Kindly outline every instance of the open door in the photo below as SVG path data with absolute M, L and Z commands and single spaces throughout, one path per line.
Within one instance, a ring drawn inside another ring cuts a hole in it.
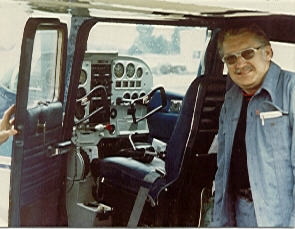
M 35 18 L 30 18 L 26 24 L 22 44 L 18 81 L 16 103 L 15 126 L 19 133 L 13 138 L 13 146 L 11 166 L 11 183 L 9 207 L 9 227 L 32 226 L 52 226 L 65 225 L 65 206 L 64 199 L 65 191 L 66 157 L 65 142 L 62 135 L 63 107 L 64 85 L 67 39 L 67 26 L 57 19 Z

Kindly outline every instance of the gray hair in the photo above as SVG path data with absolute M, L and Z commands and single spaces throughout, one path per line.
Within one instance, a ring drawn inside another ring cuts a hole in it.
M 248 26 L 244 26 L 236 27 L 238 26 L 227 28 L 219 32 L 218 37 L 218 50 L 221 57 L 223 57 L 223 43 L 228 37 L 245 33 L 250 33 L 254 35 L 257 40 L 262 44 L 260 45 L 270 45 L 270 42 L 268 37 L 264 31 L 259 27 L 255 24 L 253 24 Z

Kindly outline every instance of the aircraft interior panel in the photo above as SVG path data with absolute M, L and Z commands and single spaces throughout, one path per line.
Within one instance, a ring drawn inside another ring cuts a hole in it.
M 111 116 L 111 123 L 118 127 L 118 134 L 121 135 L 128 134 L 132 131 L 136 131 L 138 133 L 148 133 L 148 128 L 146 120 L 136 123 L 133 120 L 132 113 L 136 112 L 134 115 L 138 118 L 143 117 L 146 113 L 146 105 L 136 104 L 134 108 L 130 107 L 130 101 L 135 100 L 144 96 L 151 90 L 153 82 L 152 79 L 152 74 L 150 68 L 142 60 L 135 58 L 128 57 L 124 57 L 118 56 L 112 63 L 112 71 L 113 69 L 112 79 L 113 83 L 111 101 L 112 101 Z M 121 99 L 118 102 L 118 98 L 123 98 Z
M 149 131 L 146 119 L 139 121 L 138 120 L 145 116 L 147 112 L 147 105 L 136 101 L 148 94 L 151 90 L 153 82 L 151 70 L 147 64 L 138 58 L 123 56 L 118 56 L 118 53 L 112 53 L 86 52 L 82 65 L 82 69 L 80 75 L 76 103 L 75 121 L 76 125 L 76 132 L 73 138 L 76 143 L 81 146 L 94 145 L 98 144 L 101 138 L 114 138 L 120 136 L 127 136 L 134 133 L 141 134 L 147 134 Z

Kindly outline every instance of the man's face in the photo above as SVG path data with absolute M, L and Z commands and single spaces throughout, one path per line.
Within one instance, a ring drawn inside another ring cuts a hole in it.
M 223 50 L 224 56 L 231 55 L 250 48 L 255 48 L 262 47 L 257 50 L 255 50 L 255 54 L 252 58 L 247 60 L 240 55 L 238 55 L 237 61 L 232 64 L 227 64 L 229 74 L 232 80 L 241 88 L 248 94 L 253 94 L 256 92 L 263 82 L 265 74 L 268 70 L 270 62 L 272 55 L 272 50 L 270 46 L 261 47 L 262 44 L 256 39 L 253 34 L 247 32 L 242 34 L 237 35 L 233 35 L 226 38 L 223 43 Z

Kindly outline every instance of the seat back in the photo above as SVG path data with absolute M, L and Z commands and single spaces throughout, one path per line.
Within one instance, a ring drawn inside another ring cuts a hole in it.
M 182 163 L 185 150 L 189 136 L 193 120 L 193 116 L 198 98 L 198 92 L 200 83 L 204 81 L 204 77 L 198 77 L 192 82 L 187 91 L 183 100 L 181 109 L 180 114 L 166 148 L 165 168 L 167 176 L 167 184 L 171 181 L 176 179 L 179 174 L 181 165 Z
M 226 77 L 218 76 L 219 77 L 205 75 L 195 79 L 190 86 L 186 94 L 183 104 L 182 110 L 167 148 L 166 165 L 167 181 L 165 186 L 169 193 L 161 192 L 158 193 L 158 198 L 165 204 L 160 204 L 164 208 L 159 212 L 163 212 L 163 220 L 159 225 L 175 225 L 185 227 L 190 226 L 194 227 L 199 224 L 202 191 L 204 187 L 211 187 L 217 167 L 216 162 L 216 154 L 208 154 L 209 149 L 214 137 L 218 131 L 219 115 L 224 99 L 226 88 Z M 167 204 L 169 206 L 167 211 Z
M 167 177 L 167 183 L 175 181 L 179 176 L 185 161 L 191 161 L 191 159 L 196 154 L 202 154 L 207 153 L 215 134 L 217 133 L 218 129 L 219 112 L 223 102 L 225 92 L 226 78 L 224 77 L 216 77 L 200 76 L 193 81 L 188 89 L 183 102 L 183 106 L 171 137 L 167 146 L 167 152 L 165 162 L 165 166 Z

